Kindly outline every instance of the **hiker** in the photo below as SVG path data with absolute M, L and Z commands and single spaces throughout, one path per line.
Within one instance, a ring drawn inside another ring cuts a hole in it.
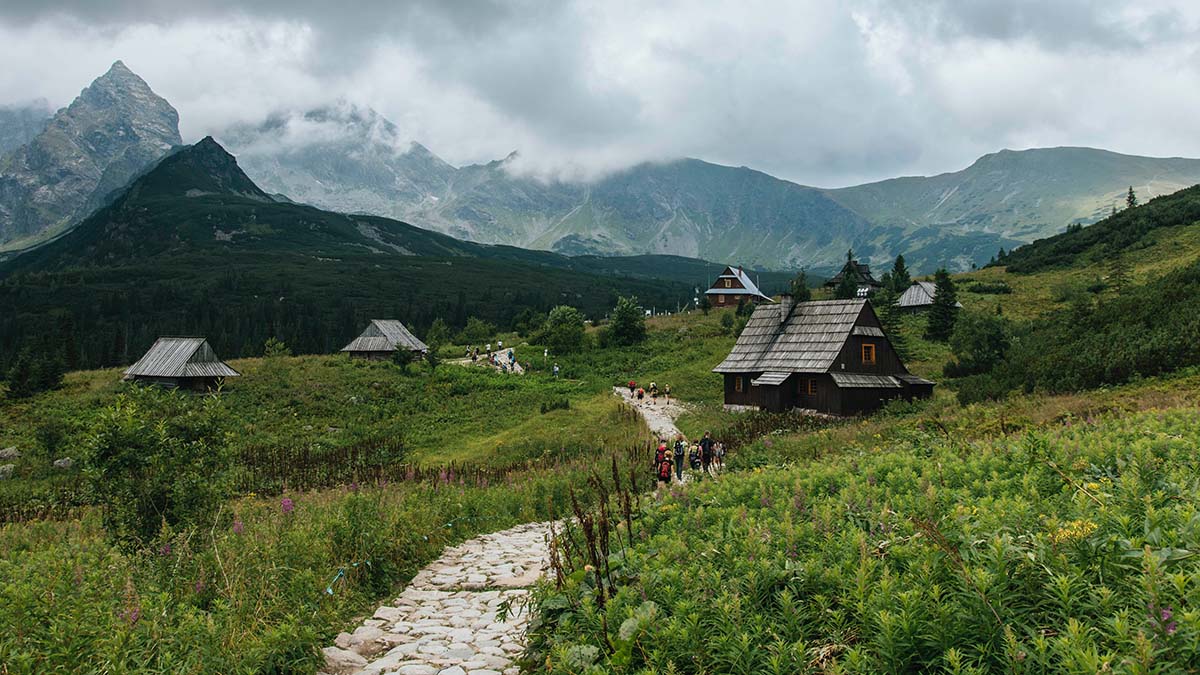
M 652 382 L 650 392 L 651 396 L 652 404 L 656 405 L 658 397 L 658 391 L 656 386 Z
M 664 456 L 662 460 L 658 462 L 656 472 L 659 487 L 663 486 L 669 483 L 671 479 L 672 464 L 670 460 Z
M 514 350 L 510 347 L 508 351 L 508 357 L 510 362 L 515 362 L 515 357 Z
M 666 443 L 663 439 L 659 439 L 656 447 L 654 464 L 656 468 L 660 462 L 667 456 L 667 447 Z
M 642 401 L 644 398 L 645 394 L 645 390 L 642 388 L 638 388 L 636 393 L 636 397 L 638 401 Z
M 486 344 L 486 351 L 488 356 L 491 356 L 492 346 L 490 342 Z
M 702 470 L 706 473 L 710 473 L 714 446 L 715 441 L 711 438 L 711 432 L 706 431 L 703 437 L 699 443 L 701 452 L 700 457 L 702 466 Z
M 677 481 L 681 481 L 687 444 L 682 435 L 678 435 L 674 447 L 675 472 Z
M 701 465 L 700 458 L 700 446 L 697 444 L 692 444 L 689 451 L 689 465 L 691 470 L 695 471 L 699 470 Z
M 630 397 L 633 398 L 635 394 L 636 383 L 633 379 L 628 382 L 628 386 Z
M 715 446 L 714 463 L 716 470 L 719 472 L 723 470 L 723 461 L 726 451 L 725 444 L 722 442 L 717 442 Z
M 664 394 L 666 403 L 670 403 L 671 388 L 669 384 L 664 384 Z
M 553 375 L 556 380 L 559 376 L 560 370 L 559 366 L 556 362 L 553 367 Z
M 502 352 L 503 352 L 503 341 L 499 340 L 497 344 L 497 351 Z

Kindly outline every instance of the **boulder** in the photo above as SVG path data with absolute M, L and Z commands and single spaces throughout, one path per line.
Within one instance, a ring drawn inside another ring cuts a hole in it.
M 53 466 L 58 469 L 66 470 L 71 469 L 74 465 L 74 460 L 69 457 L 64 457 L 54 461 Z
M 0 465 L 0 480 L 9 479 L 12 475 L 15 468 L 15 464 L 11 464 Z
M 20 458 L 21 454 L 14 445 L 0 450 L 0 460 L 14 460 Z

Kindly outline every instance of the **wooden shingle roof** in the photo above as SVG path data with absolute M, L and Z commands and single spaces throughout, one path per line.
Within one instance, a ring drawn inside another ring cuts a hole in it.
M 845 344 L 866 304 L 866 299 L 814 301 L 795 304 L 786 318 L 781 322 L 781 313 L 789 308 L 789 303 L 762 305 L 756 308 L 730 354 L 713 371 L 718 373 L 759 372 L 798 372 L 821 373 L 829 369 Z
M 145 355 L 123 373 L 128 377 L 149 377 L 170 378 L 193 377 L 238 377 L 239 373 L 218 359 L 204 337 L 163 337 L 158 339 Z
M 370 324 L 359 336 L 340 351 L 347 352 L 391 352 L 400 349 L 405 349 L 411 351 L 424 352 L 428 351 L 427 345 L 417 338 L 398 320 L 372 320 Z
M 925 307 L 932 306 L 934 298 L 936 294 L 936 283 L 929 281 L 917 281 L 902 293 L 896 302 L 897 307 L 906 308 Z M 962 307 L 961 303 L 956 303 L 956 306 Z

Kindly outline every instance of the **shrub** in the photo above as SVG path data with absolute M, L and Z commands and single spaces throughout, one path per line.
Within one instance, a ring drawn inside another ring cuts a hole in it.
M 465 328 L 458 335 L 457 340 L 459 344 L 473 344 L 486 342 L 496 334 L 496 325 L 478 318 L 473 316 L 468 318 Z
M 1008 283 L 1002 281 L 992 282 L 984 282 L 980 281 L 974 283 L 965 289 L 974 294 L 1010 294 L 1014 291 Z
M 640 307 L 635 296 L 618 298 L 616 306 L 612 313 L 607 335 L 611 344 L 618 346 L 626 346 L 636 344 L 645 340 L 646 334 L 645 313 Z
M 554 354 L 560 354 L 577 352 L 583 348 L 585 335 L 583 314 L 573 307 L 561 305 L 551 310 L 539 334 L 534 340 L 540 344 L 545 344 Z
M 966 313 L 957 320 L 953 333 L 950 338 L 950 346 L 956 361 L 946 365 L 945 374 L 951 376 L 960 376 L 981 373 L 992 370 L 1006 358 L 1011 342 L 1011 332 L 1007 321 L 995 314 L 973 312 Z
M 158 535 L 162 527 L 172 528 L 208 521 L 228 490 L 230 460 L 225 437 L 220 425 L 221 404 L 218 396 L 195 397 L 147 388 L 120 395 L 115 403 L 99 414 L 84 450 L 82 462 L 90 487 L 104 508 L 106 526 L 112 536 L 132 546 L 143 545 Z

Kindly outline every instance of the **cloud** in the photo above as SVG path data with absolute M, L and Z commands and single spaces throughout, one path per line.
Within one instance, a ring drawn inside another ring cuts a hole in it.
M 479 2 L 364 2 L 352 7 L 310 0 L 257 2 L 129 0 L 109 2 L 7 0 L 0 8 L 0 58 L 22 66 L 0 72 L 0 103 L 43 97 L 61 106 L 119 57 L 179 109 L 185 140 L 220 132 L 231 124 L 260 122 L 270 113 L 311 109 L 341 98 L 378 111 L 396 123 L 398 139 L 419 141 L 454 164 L 487 161 L 520 149 L 514 169 L 548 177 L 588 178 L 638 162 L 689 156 L 753 167 L 807 184 L 838 185 L 895 175 L 957 170 L 981 154 L 1005 147 L 1086 143 L 1132 153 L 1200 156 L 1200 124 L 1193 113 L 1200 97 L 1200 9 L 1187 2 L 913 0 L 664 2 L 642 3 L 630 0 Z

